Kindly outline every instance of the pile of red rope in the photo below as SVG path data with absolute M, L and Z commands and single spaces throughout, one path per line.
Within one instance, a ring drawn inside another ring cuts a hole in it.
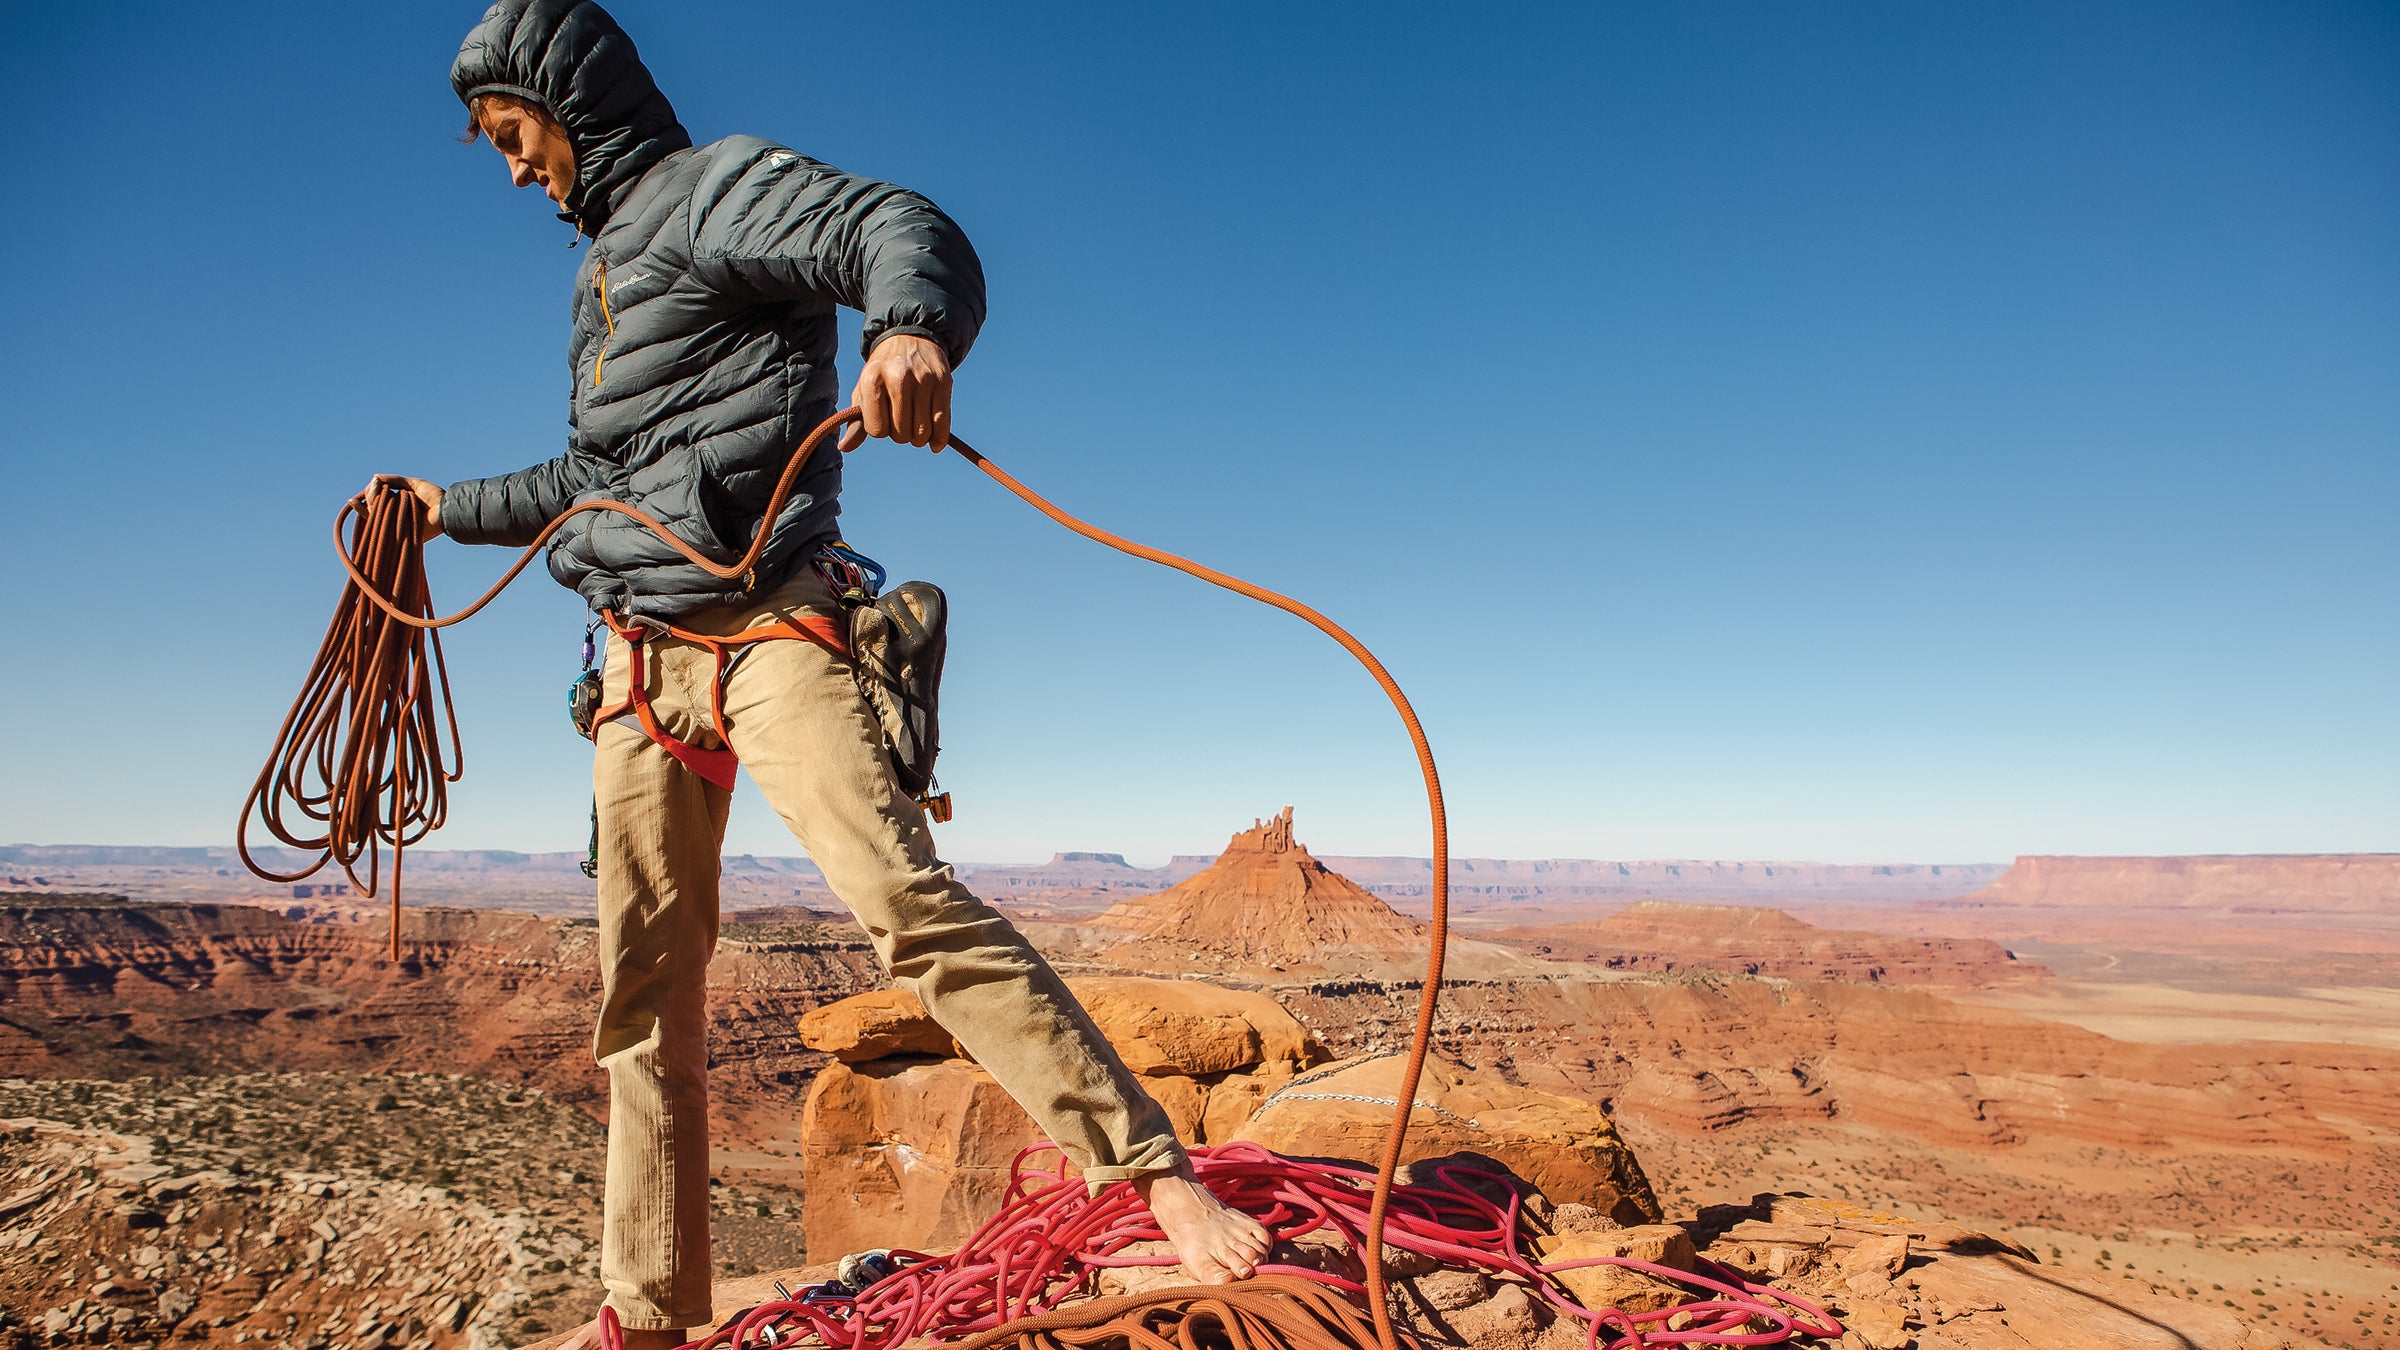
M 942 1256 L 895 1252 L 906 1267 L 852 1297 L 813 1293 L 748 1309 L 697 1344 L 709 1350 L 765 1350 L 774 1346 L 819 1345 L 836 1350 L 888 1350 L 920 1337 L 967 1346 L 1089 1345 L 1093 1326 L 1118 1323 L 1127 1309 L 1159 1307 L 1164 1292 L 1094 1305 L 1088 1318 L 1044 1316 L 1087 1287 L 1092 1271 L 1114 1267 L 1175 1265 L 1172 1254 L 1129 1254 L 1128 1249 L 1163 1236 L 1128 1182 L 1091 1192 L 1044 1143 L 1020 1153 L 1000 1209 L 957 1252 Z M 1819 1306 L 1703 1260 L 1694 1272 L 1616 1256 L 1540 1264 L 1521 1250 L 1522 1220 L 1513 1190 L 1504 1204 L 1478 1192 L 1466 1168 L 1442 1168 L 1430 1183 L 1394 1186 L 1383 1232 L 1386 1245 L 1522 1285 L 1586 1327 L 1586 1345 L 1621 1350 L 1675 1345 L 1772 1346 L 1803 1337 L 1839 1337 L 1842 1329 Z M 1283 1158 L 1251 1144 L 1192 1149 L 1197 1176 L 1219 1200 L 1259 1220 L 1279 1243 L 1328 1233 L 1353 1255 L 1363 1248 L 1376 1173 L 1364 1169 Z M 1358 1346 L 1373 1338 L 1373 1329 L 1344 1298 L 1309 1297 L 1310 1286 L 1364 1295 L 1364 1280 L 1272 1260 L 1257 1267 L 1258 1284 L 1176 1290 L 1170 1303 L 1187 1324 L 1197 1314 L 1211 1315 L 1221 1328 L 1262 1298 L 1283 1306 L 1263 1318 L 1283 1338 L 1266 1344 L 1307 1345 L 1291 1333 L 1295 1309 L 1323 1323 L 1327 1347 Z M 1615 1265 L 1683 1285 L 1702 1295 L 1695 1302 L 1639 1314 L 1583 1307 L 1548 1275 L 1594 1265 Z M 1085 1323 L 1086 1336 L 1044 1340 L 1069 1322 Z

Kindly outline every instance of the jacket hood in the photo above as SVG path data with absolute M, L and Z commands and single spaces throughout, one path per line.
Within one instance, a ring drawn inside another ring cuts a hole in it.
M 595 237 L 623 192 L 662 158 L 693 143 L 620 25 L 594 0 L 498 0 L 468 34 L 450 71 L 451 85 L 464 103 L 484 93 L 505 93 L 525 98 L 545 108 L 566 130 L 576 157 L 576 176 L 560 216 Z

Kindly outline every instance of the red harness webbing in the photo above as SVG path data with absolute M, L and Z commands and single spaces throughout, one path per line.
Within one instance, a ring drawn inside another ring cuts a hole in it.
M 761 641 L 802 639 L 814 641 L 846 659 L 851 654 L 846 633 L 835 618 L 809 612 L 729 635 L 702 634 L 672 626 L 622 622 L 611 612 L 602 610 L 601 617 L 628 646 L 631 665 L 627 698 L 594 714 L 593 727 L 632 713 L 641 732 L 701 778 L 730 792 L 734 788 L 739 762 L 726 734 L 724 706 L 724 679 L 733 653 Z M 674 736 L 659 724 L 646 689 L 648 674 L 642 644 L 660 627 L 666 636 L 708 647 L 714 655 L 711 708 L 713 728 L 723 744 L 718 748 L 699 747 Z

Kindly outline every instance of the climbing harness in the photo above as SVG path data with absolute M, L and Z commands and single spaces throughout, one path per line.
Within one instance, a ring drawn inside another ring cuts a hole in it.
M 639 731 L 700 777 L 730 792 L 739 766 L 724 720 L 725 681 L 759 642 L 813 640 L 847 661 L 864 699 L 875 712 L 896 780 L 940 824 L 952 818 L 950 795 L 937 789 L 931 766 L 938 751 L 938 685 L 946 649 L 946 596 L 931 583 L 911 582 L 879 597 L 883 569 L 837 542 L 817 558 L 817 569 L 842 606 L 840 617 L 804 612 L 726 636 L 704 634 L 652 620 L 626 620 L 604 609 L 595 618 L 627 644 L 630 671 L 627 695 L 611 706 L 599 707 L 601 682 L 590 666 L 590 641 L 587 633 L 586 669 L 570 697 L 579 732 L 593 740 L 600 725 L 616 721 Z M 698 745 L 675 736 L 657 718 L 650 700 L 649 640 L 662 636 L 708 648 L 714 654 L 710 708 L 717 746 Z
M 627 645 L 630 671 L 626 695 L 614 704 L 598 709 L 593 716 L 594 726 L 620 721 L 638 730 L 701 778 L 728 791 L 734 790 L 739 761 L 726 736 L 724 705 L 725 676 L 755 643 L 780 640 L 811 640 L 846 660 L 850 650 L 843 625 L 829 617 L 804 611 L 728 635 L 709 635 L 652 620 L 624 620 L 605 610 L 601 615 L 609 629 Z M 708 649 L 715 660 L 711 681 L 711 715 L 717 746 L 702 746 L 680 739 L 659 723 L 650 698 L 647 644 L 654 636 L 670 638 Z
M 731 564 L 709 558 L 638 507 L 602 498 L 579 503 L 552 520 L 483 594 L 456 614 L 436 616 L 424 576 L 421 505 L 406 489 L 382 484 L 346 502 L 335 522 L 336 549 L 349 580 L 318 656 L 243 806 L 236 844 L 250 870 L 271 879 L 297 881 L 337 861 L 362 893 L 374 895 L 381 848 L 393 849 L 391 954 L 399 961 L 400 856 L 446 818 L 446 784 L 459 778 L 458 739 L 436 631 L 479 613 L 534 560 L 565 521 L 589 511 L 622 514 L 644 526 L 686 560 L 718 579 L 750 578 L 771 533 L 762 528 Z M 1351 1169 L 1340 1181 L 1335 1225 L 1361 1254 L 1363 1280 L 1342 1284 L 1366 1294 L 1368 1319 L 1326 1291 L 1269 1278 L 1228 1286 L 1167 1289 L 1013 1324 L 1038 1310 L 1033 1289 L 1013 1293 L 1002 1278 L 977 1321 L 990 1328 L 968 1346 L 1095 1346 L 1112 1334 L 1123 1344 L 1192 1344 L 1200 1326 L 1212 1323 L 1241 1344 L 1302 1350 L 1362 1345 L 1369 1331 L 1380 1350 L 1400 1350 L 1382 1267 L 1387 1230 L 1404 1235 L 1421 1200 L 1412 1193 L 1396 1216 L 1391 1206 L 1412 1110 L 1395 1105 L 1361 1216 L 1355 1210 L 1368 1174 Z M 1051 520 L 1092 541 L 1195 577 L 1300 617 L 1337 642 L 1366 668 L 1397 712 L 1410 738 L 1423 779 L 1432 835 L 1432 890 L 1426 977 L 1394 1102 L 1414 1104 L 1431 1038 L 1446 955 L 1449 892 L 1446 814 L 1429 742 L 1402 690 L 1372 653 L 1340 626 L 1296 600 L 1086 523 L 1056 507 L 953 435 L 948 448 Z M 1040 1191 L 1051 1211 L 1041 1224 L 1043 1260 L 1062 1262 L 1126 1214 L 1073 1206 L 1087 1188 L 1078 1180 Z M 1291 1204 L 1283 1185 L 1309 1164 L 1277 1159 L 1266 1196 L 1238 1193 L 1237 1177 L 1213 1166 L 1221 1151 L 1195 1164 L 1212 1193 L 1248 1208 Z M 833 433 L 862 417 L 852 408 L 828 417 L 793 450 L 758 519 L 776 520 L 802 468 Z M 310 866 L 292 875 L 267 872 L 248 853 L 246 831 L 254 811 L 278 841 L 320 854 Z M 1648 1343 L 1768 1344 L 1773 1340 L 1728 1333 L 1696 1336 L 1690 1329 L 1653 1334 Z M 995 1224 L 1017 1224 L 1035 1198 L 1022 1173 Z M 1612 1310 L 1591 1323 L 1594 1346 L 1603 1320 L 1635 1347 L 1646 1343 L 1634 1320 Z M 771 1342 L 747 1336 L 748 1318 L 711 1339 L 744 1350 Z M 1120 1182 L 1099 1192 L 1113 1204 L 1141 1208 L 1130 1187 Z M 931 1261 L 892 1277 L 931 1279 Z M 303 834 L 293 815 L 321 824 L 322 834 Z M 1474 1249 L 1451 1243 L 1435 1251 L 1446 1259 Z M 1025 1264 L 1006 1252 L 995 1255 L 1007 1272 Z M 911 1293 L 946 1310 L 946 1295 Z M 615 1340 L 614 1315 L 603 1310 L 603 1326 Z M 805 633 L 816 640 L 840 641 L 845 634 Z
M 863 696 L 876 713 L 897 781 L 940 824 L 952 819 L 950 795 L 937 790 L 931 771 L 938 744 L 936 701 L 946 638 L 946 597 L 930 583 L 909 582 L 889 596 L 878 596 L 885 574 L 881 566 L 838 541 L 821 549 L 813 564 L 843 608 L 842 623 L 811 614 L 725 636 L 701 634 L 654 621 L 621 619 L 609 610 L 596 611 L 585 628 L 581 672 L 568 691 L 569 717 L 579 735 L 596 741 L 599 726 L 615 722 L 640 732 L 701 778 L 731 791 L 739 761 L 726 735 L 723 707 L 725 680 L 760 641 L 810 639 L 847 658 Z M 716 657 L 712 680 L 712 723 L 719 746 L 701 746 L 676 737 L 659 722 L 651 705 L 647 641 L 661 635 L 708 647 Z M 595 664 L 595 635 L 603 625 L 628 645 L 629 688 L 626 697 L 604 709 L 604 676 Z M 588 877 L 598 876 L 599 828 L 596 800 L 591 804 L 590 839 L 581 868 Z

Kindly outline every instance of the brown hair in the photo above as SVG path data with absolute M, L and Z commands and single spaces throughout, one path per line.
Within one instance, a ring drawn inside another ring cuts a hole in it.
M 541 105 L 529 99 L 517 95 L 497 91 L 478 94 L 468 101 L 469 120 L 459 139 L 462 144 L 473 144 L 485 134 L 482 118 L 486 108 L 509 108 L 538 117 L 555 125 L 557 120 Z

